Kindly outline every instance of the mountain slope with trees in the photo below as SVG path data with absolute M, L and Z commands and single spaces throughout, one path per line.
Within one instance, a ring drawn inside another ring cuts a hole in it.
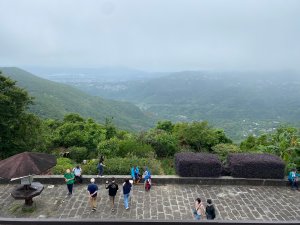
M 8 67 L 2 67 L 0 70 L 5 75 L 17 81 L 17 85 L 27 90 L 30 95 L 34 97 L 34 105 L 30 106 L 30 111 L 43 118 L 47 118 L 62 119 L 66 113 L 78 113 L 85 117 L 91 117 L 98 121 L 103 122 L 108 118 L 113 118 L 113 122 L 121 128 L 129 130 L 139 130 L 151 127 L 153 123 L 150 117 L 149 117 L 139 110 L 135 105 L 130 103 L 111 100 L 107 100 L 102 98 L 88 95 L 79 90 L 67 85 L 57 83 L 40 78 L 18 68 Z
M 259 135 L 267 131 L 277 127 L 279 123 L 289 123 L 299 126 L 300 112 L 300 78 L 299 74 L 291 72 L 223 72 L 201 71 L 184 71 L 149 80 L 120 82 L 115 83 L 109 82 L 87 87 L 83 83 L 77 82 L 76 87 L 94 94 L 96 93 L 104 97 L 109 98 L 133 102 L 145 111 L 152 113 L 161 119 L 166 119 L 174 122 L 179 121 L 197 121 L 206 120 L 215 125 L 222 128 L 235 140 L 241 140 L 250 134 L 254 134 Z

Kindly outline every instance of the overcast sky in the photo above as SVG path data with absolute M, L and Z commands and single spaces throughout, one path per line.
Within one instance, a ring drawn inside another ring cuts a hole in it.
M 287 69 L 300 70 L 300 0 L 160 0 L 76 0 L 0 0 L 0 66 L 92 67 L 115 66 L 126 66 L 151 71 L 173 71 L 193 69 L 230 69 L 283 70 Z

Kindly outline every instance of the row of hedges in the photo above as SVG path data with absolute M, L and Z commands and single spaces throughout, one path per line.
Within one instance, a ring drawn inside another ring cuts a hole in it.
M 120 157 L 105 159 L 104 164 L 105 164 L 104 171 L 104 175 L 130 175 L 130 170 L 131 166 L 138 165 L 142 173 L 146 165 L 149 168 L 152 174 L 159 175 L 163 174 L 163 170 L 159 161 L 155 159 L 143 158 L 138 158 L 134 156 L 132 157 L 128 157 L 122 158 Z M 55 174 L 64 174 L 67 168 L 72 169 L 77 165 L 73 163 L 71 159 L 65 158 L 57 158 L 57 165 L 51 170 Z M 90 175 L 95 175 L 98 173 L 97 168 L 97 164 L 100 160 L 94 159 L 92 160 L 88 160 L 86 164 L 81 165 L 82 171 L 83 169 L 83 174 Z
M 283 161 L 278 157 L 274 155 L 269 154 L 241 153 L 236 154 L 230 154 L 227 160 L 228 164 L 228 168 L 230 175 L 234 177 L 245 178 L 259 178 L 280 179 L 284 179 L 284 173 L 285 165 Z M 181 176 L 186 177 L 217 177 L 221 176 L 222 172 L 222 164 L 217 155 L 206 153 L 196 153 L 187 152 L 183 153 L 179 153 L 175 155 L 175 161 L 176 173 Z
M 216 177 L 220 176 L 222 168 L 221 162 L 220 161 L 216 155 L 207 153 L 196 153 L 188 152 L 186 153 L 179 153 L 175 155 L 175 163 L 176 173 L 181 176 L 186 177 Z

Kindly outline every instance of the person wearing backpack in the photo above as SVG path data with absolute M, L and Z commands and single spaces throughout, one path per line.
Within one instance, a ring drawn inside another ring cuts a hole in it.
M 207 220 L 214 220 L 216 216 L 215 213 L 215 208 L 213 204 L 212 205 L 212 201 L 211 199 L 207 199 L 207 204 L 205 212 L 206 210 L 206 214 Z
M 105 188 L 108 189 L 109 193 L 109 197 L 111 202 L 111 207 L 112 205 L 111 211 L 114 211 L 114 207 L 115 197 L 117 193 L 118 189 L 118 185 L 115 183 L 115 179 L 113 176 L 110 184 L 107 180 L 106 183 L 106 184 Z

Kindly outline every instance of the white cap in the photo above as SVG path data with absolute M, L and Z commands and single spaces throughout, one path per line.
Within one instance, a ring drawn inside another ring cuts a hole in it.
M 90 182 L 93 183 L 95 182 L 95 179 L 93 178 L 91 178 Z

